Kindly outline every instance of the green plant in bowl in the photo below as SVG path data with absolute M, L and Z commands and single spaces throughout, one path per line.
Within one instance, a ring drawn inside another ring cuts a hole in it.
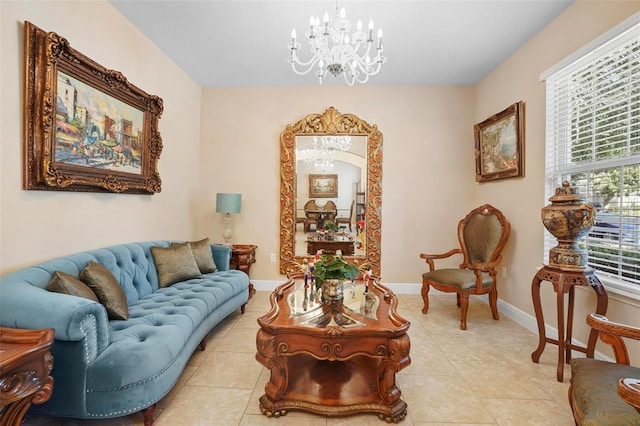
M 334 255 L 322 255 L 320 259 L 315 264 L 315 275 L 316 287 L 319 289 L 324 281 L 330 279 L 334 279 L 343 280 L 348 279 L 355 280 L 359 272 L 359 270 L 357 266 L 346 261 L 342 256 Z
M 327 231 L 335 232 L 339 231 L 339 227 L 335 222 L 331 221 L 326 221 L 325 223 L 324 221 L 323 229 Z

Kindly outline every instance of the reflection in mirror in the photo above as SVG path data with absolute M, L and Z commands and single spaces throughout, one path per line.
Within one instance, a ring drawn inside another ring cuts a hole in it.
M 364 258 L 365 252 L 364 242 L 365 232 L 361 234 L 357 216 L 363 219 L 363 200 L 356 206 L 358 194 L 363 194 L 366 181 L 366 145 L 367 137 L 363 135 L 345 136 L 321 136 L 299 135 L 295 137 L 296 210 L 295 247 L 295 256 L 305 256 L 315 254 L 318 247 L 328 254 L 339 248 L 343 254 Z M 323 229 L 326 222 L 334 222 L 339 228 L 339 232 L 334 238 L 336 242 L 323 244 L 315 240 L 317 235 L 313 233 Z M 314 206 L 318 212 L 314 212 L 309 206 Z
M 370 267 L 375 275 L 380 275 L 380 234 L 382 135 L 375 125 L 370 125 L 352 114 L 341 114 L 331 107 L 322 114 L 312 114 L 292 125 L 288 125 L 281 135 L 281 209 L 280 232 L 281 237 L 280 270 L 282 274 L 295 270 L 295 263 L 313 255 L 319 250 L 325 253 L 332 253 L 338 250 L 350 260 Z M 331 221 L 338 227 L 338 231 L 329 233 Z

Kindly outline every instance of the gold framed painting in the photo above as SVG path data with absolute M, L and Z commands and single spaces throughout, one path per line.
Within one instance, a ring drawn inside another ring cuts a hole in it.
M 71 47 L 66 39 L 53 32 L 46 32 L 29 22 L 25 22 L 25 72 L 23 186 L 25 190 L 43 190 L 153 194 L 161 191 L 161 180 L 156 166 L 163 146 L 157 124 L 163 111 L 163 100 L 159 97 L 148 94 L 128 81 L 122 73 L 105 68 Z
M 524 176 L 524 103 L 520 101 L 511 105 L 504 110 L 490 117 L 474 126 L 476 175 L 476 182 L 483 182 L 520 176 Z
M 334 198 L 338 197 L 338 174 L 309 174 L 309 198 Z

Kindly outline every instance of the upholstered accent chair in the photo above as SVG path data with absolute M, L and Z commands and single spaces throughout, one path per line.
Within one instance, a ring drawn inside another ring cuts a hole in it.
M 315 199 L 311 199 L 305 203 L 304 208 L 305 213 L 304 230 L 306 232 L 311 232 L 311 225 L 318 226 L 319 213 L 313 211 L 315 210 L 319 210 L 319 206 L 317 204 Z
M 349 230 L 351 233 L 352 229 L 352 221 L 355 203 L 354 199 L 351 204 L 349 215 L 348 217 L 336 217 L 335 221 L 338 226 L 341 224 L 348 224 Z
M 323 210 L 327 211 L 324 218 L 326 221 L 330 221 L 335 222 L 337 214 L 337 207 L 335 203 L 330 200 L 326 202 L 322 208 Z
M 497 287 L 496 283 L 497 269 L 502 259 L 501 252 L 507 242 L 510 232 L 510 224 L 499 210 L 489 204 L 485 204 L 473 210 L 458 223 L 458 237 L 460 248 L 456 248 L 440 254 L 420 254 L 420 258 L 424 259 L 429 266 L 429 271 L 422 275 L 423 279 L 421 292 L 424 304 L 422 311 L 425 315 L 428 311 L 429 305 L 428 294 L 431 286 L 446 293 L 456 292 L 457 296 L 457 305 L 461 310 L 460 329 L 466 330 L 469 295 L 474 294 L 479 295 L 488 293 L 491 310 L 494 319 L 499 320 L 499 314 L 497 308 Z M 456 254 L 462 254 L 463 259 L 458 268 L 449 268 L 435 269 L 435 260 L 448 258 Z
M 623 338 L 640 340 L 640 328 L 609 321 L 604 315 L 590 314 L 587 318 L 587 324 L 598 332 L 602 341 L 608 344 L 613 348 L 616 363 L 588 358 L 575 358 L 571 360 L 571 381 L 568 395 L 576 426 L 594 426 L 598 425 L 617 426 L 640 425 L 640 382 L 640 366 L 631 366 L 626 346 Z

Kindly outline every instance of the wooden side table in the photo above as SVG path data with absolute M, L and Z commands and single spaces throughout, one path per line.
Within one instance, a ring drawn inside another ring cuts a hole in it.
M 49 351 L 54 339 L 54 329 L 25 330 L 0 327 L 0 406 L 6 406 L 0 421 L 0 426 L 15 426 L 20 425 L 27 410 L 33 404 L 40 404 L 45 402 L 51 397 L 53 386 L 53 378 L 49 375 L 53 366 L 53 358 Z
M 574 300 L 574 290 L 576 285 L 585 286 L 589 285 L 594 289 L 597 299 L 596 313 L 605 315 L 608 304 L 608 297 L 604 287 L 592 269 L 579 270 L 563 269 L 544 265 L 535 275 L 532 282 L 532 296 L 539 334 L 539 343 L 537 348 L 531 355 L 533 362 L 538 363 L 546 343 L 558 345 L 557 381 L 563 382 L 564 362 L 568 363 L 571 359 L 571 350 L 576 350 L 585 353 L 588 358 L 593 358 L 598 334 L 597 330 L 592 329 L 589 335 L 588 343 L 586 348 L 572 344 L 572 335 Z M 546 337 L 544 321 L 540 298 L 540 286 L 542 281 L 550 281 L 557 296 L 557 312 L 558 336 L 557 340 Z M 567 320 L 565 334 L 564 309 L 564 296 L 568 292 Z
M 232 246 L 232 255 L 230 264 L 230 268 L 239 270 L 245 272 L 248 276 L 251 267 L 256 261 L 255 256 L 255 252 L 258 246 L 250 244 L 238 244 Z M 249 285 L 249 298 L 256 292 L 252 283 L 251 282 Z

